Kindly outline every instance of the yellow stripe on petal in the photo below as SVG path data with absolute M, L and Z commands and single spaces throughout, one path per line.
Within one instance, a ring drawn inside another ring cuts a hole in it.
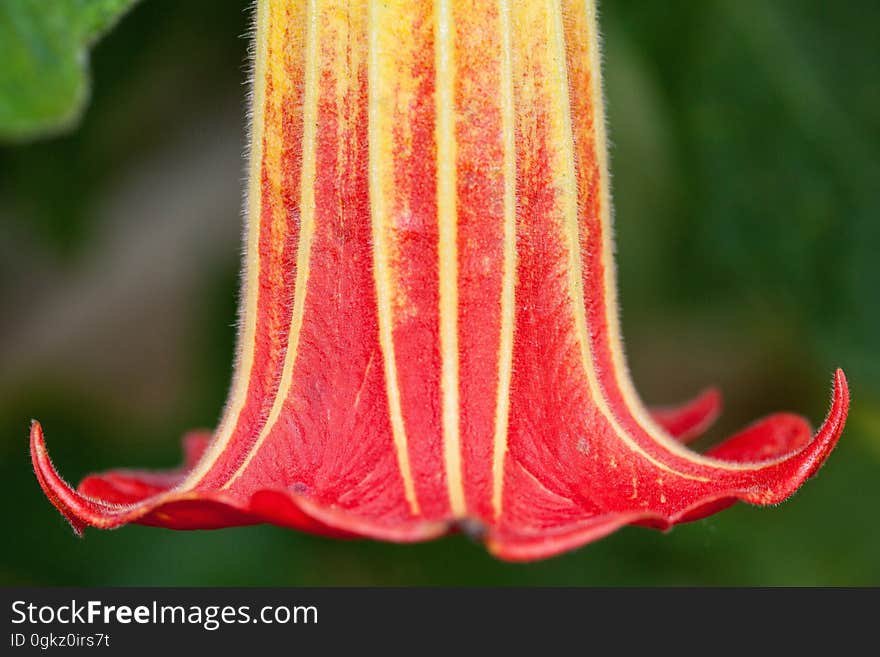
M 465 515 L 466 509 L 462 475 L 459 416 L 458 327 L 457 179 L 456 112 L 454 101 L 455 74 L 455 55 L 453 43 L 453 18 L 449 0 L 437 0 L 434 5 L 436 138 L 437 150 L 437 199 L 439 238 L 438 248 L 439 268 L 439 303 L 442 397 L 442 429 L 446 477 L 452 514 L 458 517 Z
M 369 179 L 371 221 L 373 230 L 374 272 L 376 283 L 379 337 L 384 363 L 385 380 L 394 445 L 407 499 L 413 514 L 420 513 L 409 456 L 408 444 L 402 409 L 393 336 L 393 307 L 396 293 L 391 271 L 388 231 L 392 223 L 389 201 L 394 191 L 394 176 L 393 172 L 394 152 L 393 130 L 388 109 L 397 101 L 389 97 L 395 87 L 393 80 L 401 81 L 407 74 L 399 69 L 393 55 L 401 46 L 394 31 L 387 27 L 404 22 L 398 17 L 406 14 L 408 2 L 369 1 L 368 105 Z
M 252 98 L 251 103 L 251 120 L 249 176 L 246 206 L 247 223 L 240 330 L 232 389 L 213 442 L 197 464 L 174 490 L 186 490 L 199 482 L 226 448 L 233 434 L 246 400 L 253 367 L 259 293 L 260 256 L 259 242 L 262 207 L 261 180 L 264 152 L 265 111 L 267 79 L 271 64 L 267 61 L 270 44 L 275 48 L 282 47 L 286 21 L 279 14 L 282 2 L 265 0 L 257 4 Z
M 278 421 L 292 384 L 294 367 L 297 355 L 306 297 L 312 241 L 315 230 L 315 189 L 318 103 L 318 76 L 320 61 L 320 51 L 318 46 L 319 0 L 308 0 L 302 25 L 306 34 L 303 119 L 302 157 L 300 188 L 300 236 L 297 254 L 296 280 L 291 321 L 280 384 L 266 423 L 244 461 L 222 488 L 229 488 L 244 472 Z M 295 22 L 292 31 L 298 30 Z
M 498 365 L 498 385 L 493 448 L 493 479 L 492 508 L 496 517 L 500 515 L 503 499 L 504 462 L 507 450 L 514 331 L 516 307 L 515 292 L 516 257 L 516 183 L 515 118 L 510 0 L 500 0 L 499 8 L 502 37 L 501 85 L 500 93 L 502 111 L 504 190 L 504 254 L 501 305 L 501 330 Z

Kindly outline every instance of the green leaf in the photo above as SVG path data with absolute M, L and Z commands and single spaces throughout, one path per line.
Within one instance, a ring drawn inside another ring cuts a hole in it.
M 88 50 L 137 0 L 0 0 L 0 40 L 2 55 L 0 62 L 0 141 L 20 141 L 59 132 L 73 125 L 82 113 L 89 95 Z

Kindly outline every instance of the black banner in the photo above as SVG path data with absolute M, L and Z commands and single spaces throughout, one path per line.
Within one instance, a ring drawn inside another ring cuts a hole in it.
M 113 654 L 143 654 L 192 649 L 253 654 L 321 650 L 321 654 L 349 649 L 415 654 L 442 649 L 469 655 L 477 645 L 549 653 L 574 648 L 579 655 L 598 650 L 674 648 L 678 652 L 690 645 L 792 650 L 800 643 L 815 649 L 824 637 L 833 638 L 832 645 L 838 649 L 873 630 L 880 597 L 878 590 L 546 589 L 278 589 L 63 588 L 57 589 L 2 589 L 6 630 L 0 654 L 67 651 Z

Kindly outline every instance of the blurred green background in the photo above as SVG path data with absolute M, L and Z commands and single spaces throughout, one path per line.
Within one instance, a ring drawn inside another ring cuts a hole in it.
M 854 401 L 844 437 L 826 467 L 791 500 L 775 510 L 742 506 L 665 534 L 633 527 L 563 557 L 528 565 L 501 564 L 462 536 L 416 546 L 325 540 L 269 526 L 191 533 L 139 527 L 75 536 L 39 490 L 28 458 L 27 431 L 31 416 L 42 420 L 55 463 L 69 481 L 114 466 L 170 467 L 179 461 L 179 436 L 188 428 L 213 426 L 225 399 L 232 359 L 237 287 L 249 2 L 142 0 L 92 52 L 93 97 L 80 126 L 67 136 L 0 148 L 0 477 L 4 527 L 0 550 L 0 584 L 11 585 L 360 585 L 373 584 L 880 585 L 880 162 L 880 3 L 870 0 L 830 3 L 820 0 L 606 0 L 602 5 L 624 331 L 632 373 L 645 399 L 652 404 L 677 402 L 713 382 L 726 394 L 726 412 L 703 446 L 773 410 L 794 410 L 820 422 L 826 411 L 833 367 L 844 366 L 850 378 Z

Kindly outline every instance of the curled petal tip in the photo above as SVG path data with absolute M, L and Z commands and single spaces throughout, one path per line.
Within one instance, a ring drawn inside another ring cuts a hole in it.
M 850 392 L 848 382 L 843 370 L 839 367 L 835 372 L 831 406 L 828 415 L 819 430 L 814 441 L 817 445 L 816 458 L 812 468 L 806 476 L 812 476 L 819 468 L 835 446 L 841 435 L 847 418 L 850 402 Z
M 811 440 L 794 451 L 782 456 L 778 461 L 768 466 L 776 481 L 769 486 L 758 486 L 755 491 L 741 497 L 747 502 L 759 505 L 770 505 L 780 503 L 789 497 L 822 467 L 841 436 L 848 412 L 850 397 L 848 384 L 844 372 L 837 368 L 834 378 L 834 384 L 830 409 L 824 421 Z
M 41 425 L 38 421 L 32 419 L 30 431 L 30 449 L 33 467 L 38 480 L 44 492 L 54 506 L 58 509 L 71 525 L 75 533 L 81 537 L 84 527 L 88 524 L 81 519 L 84 503 L 80 497 L 57 473 L 49 457 Z
M 806 477 L 812 476 L 821 466 L 836 444 L 842 433 L 848 413 L 850 401 L 850 393 L 847 379 L 842 369 L 838 368 L 835 373 L 831 404 L 830 409 L 822 425 L 817 432 L 813 441 L 807 449 L 812 457 L 810 467 L 805 476 Z
M 835 387 L 839 387 L 846 398 L 848 404 L 849 396 L 849 391 L 848 382 L 844 372 L 842 368 L 837 368 L 834 375 Z
M 692 399 L 679 406 L 671 407 L 661 407 L 653 409 L 651 414 L 655 422 L 663 428 L 679 441 L 686 444 L 691 442 L 703 435 L 719 416 L 722 411 L 722 396 L 719 390 L 713 387 L 705 390 Z

